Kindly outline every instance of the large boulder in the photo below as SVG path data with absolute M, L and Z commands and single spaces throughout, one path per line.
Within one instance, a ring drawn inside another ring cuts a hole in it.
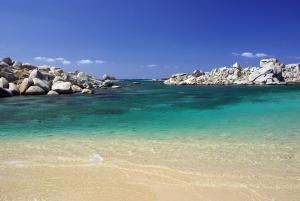
M 9 84 L 6 78 L 2 77 L 0 79 L 0 87 L 3 88 L 8 88 L 9 86 Z
M 19 89 L 16 84 L 12 83 L 9 83 L 9 88 L 8 88 L 12 93 L 14 95 L 19 95 L 20 93 Z
M 59 81 L 64 81 L 62 77 L 59 76 L 55 76 L 52 82 L 53 84 Z
M 26 90 L 25 94 L 28 95 L 42 95 L 46 93 L 41 87 L 37 86 L 31 86 Z
M 37 69 L 33 69 L 35 70 L 32 70 L 29 76 L 29 78 L 34 79 L 32 78 L 37 78 L 43 80 L 44 79 L 44 75 Z
M 35 86 L 38 86 L 44 90 L 44 91 L 48 92 L 50 89 L 49 83 L 47 81 L 39 79 L 40 78 L 35 78 L 31 79 L 33 80 Z
M 32 79 L 30 78 L 25 78 L 22 82 L 19 87 L 20 94 L 25 94 L 26 90 L 31 86 L 34 84 Z
M 2 61 L 7 64 L 9 65 L 13 65 L 13 62 L 11 58 L 9 57 L 5 57 L 7 58 L 3 58 Z
M 0 98 L 3 97 L 11 97 L 12 95 L 12 94 L 8 89 L 2 88 L 0 86 Z
M 22 69 L 33 70 L 39 68 L 37 66 L 27 63 L 22 64 L 22 68 L 21 66 Z
M 52 90 L 53 90 L 59 93 L 60 94 L 68 94 L 73 92 L 72 90 L 72 86 L 71 82 L 68 82 L 59 81 L 55 82 L 52 86 Z

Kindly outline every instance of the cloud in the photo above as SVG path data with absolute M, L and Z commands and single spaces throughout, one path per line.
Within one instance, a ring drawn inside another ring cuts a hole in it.
M 101 60 L 96 60 L 93 62 L 100 64 L 107 63 L 105 61 Z
M 154 64 L 150 64 L 146 66 L 150 68 L 156 67 L 159 65 Z
M 63 63 L 61 64 L 67 65 L 71 64 L 71 61 L 65 59 L 61 57 L 55 58 L 46 57 L 42 57 L 38 56 L 39 57 L 34 57 L 34 60 L 42 61 L 50 63 L 57 62 L 57 61 Z
M 84 59 L 82 59 L 78 61 L 77 64 L 79 65 L 94 64 L 92 63 L 101 64 L 106 63 L 106 61 L 98 59 L 96 60 Z
M 264 53 L 260 53 L 246 52 L 239 53 L 233 52 L 232 54 L 235 56 L 240 56 L 248 58 L 258 58 L 267 57 L 268 55 Z
M 94 62 L 88 59 L 82 59 L 77 62 L 79 66 L 80 65 L 91 64 Z

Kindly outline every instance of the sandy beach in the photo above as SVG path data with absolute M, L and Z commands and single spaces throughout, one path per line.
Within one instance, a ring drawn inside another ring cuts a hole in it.
M 194 200 L 215 201 L 221 200 L 225 201 L 254 200 L 261 201 L 282 200 L 297 201 L 300 195 L 300 178 L 299 147 L 296 143 L 282 144 L 244 143 L 246 142 L 234 143 L 188 140 L 168 140 L 162 141 L 138 139 L 134 140 L 127 139 L 119 140 L 95 138 L 83 139 L 78 138 L 65 140 L 60 139 L 12 140 L 0 143 L 0 200 L 7 201 L 19 201 L 31 200 L 44 201 L 48 200 L 55 201 L 70 200 L 79 201 L 83 200 L 132 201 L 149 201 L 153 200 L 170 201 Z

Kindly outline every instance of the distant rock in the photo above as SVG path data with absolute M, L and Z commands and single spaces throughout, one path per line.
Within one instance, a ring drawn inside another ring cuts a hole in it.
M 237 63 L 233 64 L 232 67 L 222 67 L 213 69 L 209 72 L 199 73 L 199 71 L 195 71 L 190 74 L 176 74 L 165 80 L 163 84 L 172 85 L 230 85 L 234 84 L 241 85 L 239 84 L 248 85 L 254 84 L 261 85 L 265 84 L 269 85 L 276 84 L 296 83 L 300 83 L 300 64 L 287 64 L 289 65 L 280 64 L 278 60 L 274 58 L 269 59 L 262 59 L 260 62 L 260 67 L 251 67 L 243 68 Z
M 21 69 L 22 67 L 22 62 L 17 61 L 16 60 L 12 66 L 13 68 L 17 69 Z
M 104 82 L 103 80 L 102 86 L 107 87 L 112 87 L 113 86 L 113 82 L 110 80 L 105 80 Z
M 9 57 L 5 57 L 7 58 L 3 58 L 2 61 L 10 66 L 11 65 L 13 65 L 13 62 L 11 58 Z
M 206 74 L 202 71 L 198 70 L 194 70 L 192 74 L 194 77 L 198 77 L 203 75 Z
M 102 80 L 115 80 L 116 78 L 112 76 L 110 76 L 106 74 L 105 73 L 102 77 Z
M 8 89 L 2 88 L 0 86 L 0 98 L 5 97 L 11 97 L 13 95 Z
M 56 82 L 52 85 L 52 90 L 58 92 L 60 94 L 69 94 L 73 92 L 72 89 L 72 84 L 73 83 L 69 82 L 58 81 Z
M 24 94 L 25 94 L 26 90 L 31 86 L 34 84 L 32 79 L 30 78 L 25 78 L 22 82 L 19 87 L 19 90 L 21 95 Z
M 79 72 L 77 75 L 77 78 L 82 81 L 88 81 L 88 79 L 89 79 L 87 74 L 83 72 Z
M 6 78 L 2 77 L 0 79 L 0 87 L 3 88 L 8 88 L 9 86 L 9 84 Z
M 0 63 L 0 68 L 5 68 L 10 66 L 6 63 L 2 61 Z
M 25 94 L 28 95 L 42 95 L 47 93 L 41 88 L 42 87 L 37 86 L 31 86 L 26 90 Z

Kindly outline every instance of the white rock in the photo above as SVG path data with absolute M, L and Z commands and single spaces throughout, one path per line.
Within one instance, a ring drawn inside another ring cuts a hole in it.
M 72 90 L 72 86 L 71 82 L 68 82 L 59 81 L 55 82 L 52 86 L 52 90 L 58 92 L 60 94 L 68 94 L 73 92 Z
M 41 88 L 46 92 L 48 92 L 50 89 L 49 83 L 47 81 L 39 79 L 40 78 L 33 78 L 33 81 L 35 86 L 39 86 Z
M 75 93 L 83 91 L 82 90 L 82 88 L 77 85 L 72 85 L 72 91 Z
M 89 89 L 83 89 L 81 93 L 84 94 L 93 94 L 93 91 Z
M 48 96 L 55 96 L 60 95 L 55 91 L 52 90 L 48 92 L 47 95 Z
M 12 83 L 9 83 L 9 89 L 12 93 L 14 95 L 19 95 L 20 93 L 19 89 L 16 84 Z
M 26 90 L 25 94 L 28 95 L 42 95 L 46 93 L 43 89 L 38 86 L 31 86 Z
M 0 87 L 3 88 L 8 88 L 9 86 L 9 84 L 6 78 L 2 77 L 0 79 Z
M 20 94 L 24 94 L 25 92 L 29 87 L 33 85 L 33 80 L 30 78 L 25 78 L 22 82 L 19 87 Z

